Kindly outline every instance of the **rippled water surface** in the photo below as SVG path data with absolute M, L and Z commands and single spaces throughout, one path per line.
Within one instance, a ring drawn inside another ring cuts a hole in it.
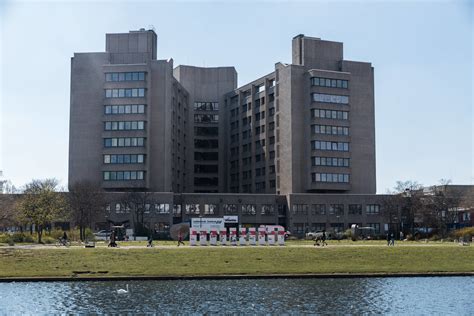
M 276 313 L 299 314 L 358 314 L 365 313 L 421 315 L 443 314 L 462 315 L 474 315 L 474 277 L 437 277 L 415 278 L 365 278 L 343 279 L 278 279 L 256 280 L 207 280 L 185 281 L 141 281 L 71 282 L 0 283 L 0 314 L 8 314 L 93 313 L 97 314 L 108 313 L 174 314 L 178 313 L 191 314 L 230 314 L 234 313 L 249 314 Z M 129 285 L 129 294 L 117 294 L 117 289 L 124 288 Z

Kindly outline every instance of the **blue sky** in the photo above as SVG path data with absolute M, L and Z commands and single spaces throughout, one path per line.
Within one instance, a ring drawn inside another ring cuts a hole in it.
M 153 25 L 158 35 L 158 59 L 173 58 L 175 63 L 202 66 L 236 66 L 240 85 L 273 71 L 275 62 L 291 62 L 291 38 L 299 33 L 324 39 L 343 42 L 345 59 L 372 62 L 375 70 L 377 178 L 377 192 L 384 193 L 399 180 L 415 180 L 428 186 L 443 178 L 458 184 L 474 184 L 473 159 L 473 51 L 474 7 L 471 1 L 308 1 L 302 2 L 262 1 L 207 1 L 203 2 L 113 1 L 48 1 L 2 1 L 0 7 L 0 171 L 18 187 L 33 179 L 55 177 L 67 186 L 70 60 L 74 52 L 104 51 L 105 33 L 123 32 Z

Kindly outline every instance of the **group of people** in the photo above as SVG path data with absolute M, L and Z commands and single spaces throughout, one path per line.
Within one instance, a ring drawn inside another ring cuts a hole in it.
M 314 246 L 319 246 L 319 245 L 323 246 L 328 245 L 326 241 L 326 234 L 325 230 L 323 230 L 322 235 L 318 236 L 317 235 L 314 239 Z M 320 243 L 321 241 L 321 245 Z

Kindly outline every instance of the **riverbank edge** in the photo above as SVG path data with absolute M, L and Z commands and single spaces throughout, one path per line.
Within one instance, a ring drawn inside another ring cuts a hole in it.
M 401 277 L 449 277 L 470 276 L 474 277 L 474 272 L 416 272 L 412 273 L 333 273 L 311 274 L 239 274 L 217 275 L 197 275 L 175 276 L 99 276 L 95 277 L 85 276 L 42 277 L 0 277 L 0 283 L 17 282 L 54 282 L 87 281 L 143 281 L 152 280 L 159 281 L 182 280 L 221 280 L 244 279 L 303 279 L 318 278 L 322 279 L 331 278 L 378 278 Z

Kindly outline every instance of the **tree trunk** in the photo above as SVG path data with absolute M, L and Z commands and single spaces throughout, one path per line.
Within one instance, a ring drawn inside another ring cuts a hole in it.
M 42 243 L 42 231 L 43 229 L 41 225 L 38 225 L 37 227 L 38 243 Z

